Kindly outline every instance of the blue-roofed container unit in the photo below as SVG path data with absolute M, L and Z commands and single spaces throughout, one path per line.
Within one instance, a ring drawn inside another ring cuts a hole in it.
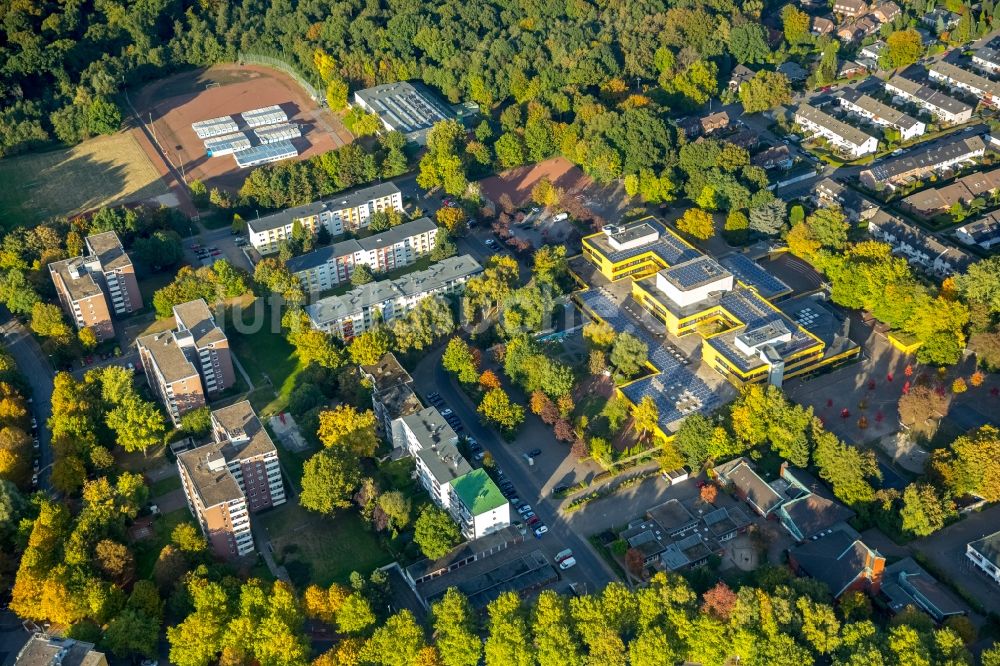
M 238 132 L 207 139 L 204 142 L 206 152 L 209 157 L 213 157 L 227 155 L 246 150 L 251 148 L 251 142 L 243 132 Z
M 235 153 L 234 157 L 239 168 L 246 168 L 279 161 L 298 156 L 298 151 L 292 143 L 286 140 L 257 146 Z

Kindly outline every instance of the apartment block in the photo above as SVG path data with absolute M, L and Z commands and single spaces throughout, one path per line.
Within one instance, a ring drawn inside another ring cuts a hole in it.
M 971 61 L 976 68 L 991 75 L 997 74 L 1000 70 L 1000 52 L 995 49 L 985 46 L 978 49 L 973 53 Z
M 975 73 L 961 68 L 947 61 L 941 60 L 932 64 L 928 69 L 929 76 L 932 80 L 952 88 L 965 91 L 980 98 L 981 102 L 987 105 L 996 107 L 1000 101 L 1000 84 Z
M 183 414 L 204 405 L 206 398 L 219 394 L 235 384 L 235 376 L 230 347 L 225 333 L 216 323 L 207 303 L 202 299 L 174 306 L 175 329 L 142 337 L 136 340 L 146 377 L 162 399 L 176 426 Z
M 186 413 L 205 406 L 207 400 L 198 370 L 178 343 L 172 330 L 140 337 L 136 342 L 137 348 L 143 369 L 148 382 L 166 408 L 174 425 L 179 427 L 181 417 Z
M 333 236 L 367 227 L 369 219 L 373 213 L 393 209 L 402 212 L 402 193 L 391 181 L 344 193 L 305 205 L 287 209 L 271 215 L 248 221 L 248 238 L 253 247 L 262 255 L 278 252 L 280 242 L 291 237 L 293 229 L 297 223 L 304 229 L 316 234 L 322 226 Z
M 859 178 L 864 185 L 873 189 L 884 187 L 892 188 L 927 176 L 936 172 L 942 174 L 956 166 L 973 162 L 984 155 L 986 145 L 980 136 L 972 136 L 941 139 L 924 148 L 914 150 L 905 155 L 888 159 L 860 173 Z
M 910 116 L 903 112 L 893 108 L 866 94 L 861 93 L 854 89 L 849 89 L 844 91 L 839 99 L 841 107 L 851 113 L 871 121 L 876 124 L 896 129 L 900 134 L 901 140 L 906 141 L 918 137 L 926 132 L 926 124 Z
M 391 436 L 391 425 L 394 420 L 418 412 L 424 408 L 413 389 L 413 380 L 409 373 L 404 369 L 392 352 L 387 352 L 375 365 L 360 365 L 361 374 L 372 387 L 372 404 L 379 432 L 388 440 Z
M 132 262 L 114 231 L 109 231 L 89 236 L 85 240 L 86 250 L 84 255 L 49 264 L 50 274 L 61 304 L 79 329 L 91 327 L 100 341 L 115 337 L 111 314 L 125 315 L 142 308 L 143 304 Z
M 1000 585 L 1000 532 L 997 532 L 967 544 L 966 555 L 969 561 L 983 572 L 996 583 Z
M 972 106 L 945 94 L 929 86 L 901 76 L 896 76 L 884 83 L 886 91 L 893 95 L 894 101 L 898 101 L 911 103 L 925 110 L 946 124 L 952 125 L 968 122 L 971 118 L 973 110 Z
M 108 661 L 105 654 L 95 650 L 95 644 L 79 640 L 54 636 L 42 633 L 35 633 L 21 649 L 18 653 L 14 662 L 14 666 L 108 666 Z
M 808 104 L 800 104 L 795 113 L 794 122 L 807 132 L 825 138 L 838 149 L 855 158 L 876 152 L 878 144 L 877 139 L 821 110 Z
M 428 269 L 412 273 L 393 280 L 384 280 L 363 285 L 339 296 L 332 296 L 318 300 L 305 308 L 312 326 L 347 340 L 369 329 L 376 321 L 389 322 L 407 313 L 421 301 L 434 295 L 447 295 L 460 292 L 469 279 L 483 270 L 481 265 L 469 255 L 461 255 L 435 263 Z
M 303 286 L 311 292 L 327 290 L 349 280 L 356 266 L 363 264 L 376 273 L 394 270 L 410 265 L 433 250 L 438 230 L 436 224 L 426 216 L 359 240 L 351 239 L 318 249 L 289 260 L 286 264 L 290 272 L 298 276 Z
M 458 436 L 436 409 L 432 407 L 395 419 L 391 425 L 393 445 L 413 457 L 416 465 L 417 477 L 437 505 L 448 512 L 460 527 L 465 538 L 474 539 L 498 531 L 510 525 L 510 507 L 500 490 L 483 470 L 473 470 L 458 450 Z
M 222 392 L 235 384 L 235 376 L 231 352 L 227 338 L 222 328 L 218 326 L 206 302 L 202 298 L 173 307 L 176 326 L 174 336 L 178 344 L 198 369 L 207 395 L 211 396 Z
M 885 242 L 892 246 L 894 252 L 903 256 L 910 262 L 940 277 L 946 277 L 955 273 L 964 271 L 973 260 L 971 256 L 963 251 L 940 242 L 936 237 L 883 210 L 878 212 L 868 223 L 869 232 L 875 239 Z
M 242 556 L 254 551 L 250 514 L 282 504 L 286 501 L 276 447 L 247 400 L 212 412 L 212 443 L 178 454 L 177 464 L 188 506 L 216 555 L 225 558 Z

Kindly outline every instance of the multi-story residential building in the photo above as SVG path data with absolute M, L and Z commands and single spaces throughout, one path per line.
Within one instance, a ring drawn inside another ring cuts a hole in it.
M 876 124 L 893 128 L 899 131 L 901 140 L 906 141 L 922 135 L 926 129 L 926 125 L 922 122 L 873 98 L 854 89 L 846 89 L 839 98 L 841 106 L 851 113 L 870 120 Z
M 942 173 L 964 163 L 971 163 L 985 154 L 985 144 L 981 137 L 973 135 L 940 140 L 925 148 L 914 150 L 908 154 L 886 160 L 861 172 L 859 178 L 864 185 L 873 189 L 884 187 L 892 188 L 924 177 L 935 172 Z
M 186 413 L 204 406 L 206 402 L 204 389 L 198 370 L 182 349 L 171 331 L 167 331 L 140 337 L 136 342 L 137 348 L 142 366 L 148 382 L 165 406 L 175 426 L 179 426 L 181 417 Z
M 173 308 L 176 325 L 174 336 L 178 344 L 198 369 L 204 385 L 205 393 L 210 396 L 221 393 L 235 384 L 235 377 L 230 347 L 224 331 L 217 324 L 206 302 L 202 299 L 178 305 Z
M 35 633 L 21 649 L 15 659 L 14 666 L 108 666 L 108 661 L 104 653 L 94 650 L 95 644 L 75 639 L 52 636 L 42 633 Z
M 401 192 L 392 182 L 385 182 L 380 184 L 355 190 L 301 206 L 290 208 L 268 216 L 247 221 L 248 237 L 251 244 L 259 253 L 264 255 L 277 252 L 282 241 L 291 237 L 296 224 L 315 235 L 322 226 L 333 237 L 349 231 L 354 231 L 367 227 L 369 219 L 373 213 L 393 209 L 403 212 Z
M 985 250 L 991 249 L 995 246 L 1000 245 L 1000 213 L 993 212 L 971 223 L 963 225 L 956 229 L 954 233 L 959 241 L 967 245 L 975 245 Z
M 990 75 L 997 74 L 1000 70 L 1000 51 L 990 47 L 984 46 L 974 50 L 971 61 L 974 66 Z
M 1000 584 L 1000 532 L 996 532 L 980 539 L 967 544 L 966 555 L 970 562 L 981 570 L 995 582 Z
M 830 178 L 824 178 L 816 184 L 813 190 L 813 199 L 817 206 L 824 207 L 840 207 L 850 220 L 855 222 L 870 219 L 879 209 L 878 204 L 843 184 Z
M 868 223 L 869 233 L 876 239 L 887 243 L 892 246 L 894 252 L 903 255 L 911 262 L 941 277 L 946 277 L 957 272 L 964 271 L 973 260 L 966 252 L 940 242 L 937 238 L 881 209 Z
M 430 407 L 415 413 L 395 419 L 391 426 L 393 444 L 414 458 L 418 479 L 436 504 L 449 512 L 467 538 L 473 539 L 492 533 L 510 525 L 509 505 L 498 488 L 483 470 L 473 470 L 458 450 L 458 436 L 437 409 Z
M 403 81 L 385 84 L 357 91 L 353 95 L 354 104 L 378 117 L 387 131 L 398 131 L 405 135 L 409 141 L 424 145 L 427 133 L 435 123 L 455 118 L 457 114 L 423 83 Z
M 973 173 L 958 179 L 947 185 L 935 188 L 929 188 L 908 196 L 901 201 L 901 206 L 910 213 L 926 218 L 947 212 L 956 204 L 968 208 L 975 199 L 982 199 L 984 203 L 994 199 L 1000 192 L 1000 168 L 989 171 Z
M 356 266 L 364 264 L 375 272 L 384 272 L 404 267 L 427 255 L 433 250 L 437 234 L 437 225 L 426 216 L 359 240 L 351 239 L 320 248 L 289 260 L 286 264 L 289 270 L 299 278 L 303 286 L 310 292 L 327 290 L 349 280 Z
M 246 555 L 254 550 L 249 515 L 286 502 L 276 448 L 247 400 L 212 412 L 213 442 L 178 455 L 177 464 L 189 508 L 216 555 L 227 558 Z
M 795 113 L 794 121 L 805 131 L 825 138 L 835 147 L 852 157 L 856 158 L 876 152 L 878 145 L 877 139 L 813 106 L 806 104 L 800 104 Z
M 950 125 L 965 123 L 969 121 L 973 112 L 972 106 L 945 94 L 925 84 L 898 75 L 885 82 L 885 88 L 893 97 L 894 101 L 911 103 L 925 110 L 944 123 Z
M 109 231 L 89 236 L 85 239 L 86 253 L 82 256 L 51 263 L 49 269 L 60 302 L 79 329 L 90 327 L 95 333 L 100 342 L 115 336 L 111 315 L 112 310 L 116 315 L 125 315 L 142 308 L 143 303 L 132 262 L 114 231 Z
M 386 280 L 365 284 L 342 295 L 323 298 L 306 307 L 312 326 L 347 340 L 367 330 L 377 321 L 388 322 L 407 313 L 421 301 L 431 296 L 452 294 L 461 291 L 469 278 L 483 271 L 482 266 L 469 255 L 461 255 L 435 263 L 428 269 L 412 273 L 393 280 Z
M 387 352 L 375 365 L 360 365 L 361 374 L 372 385 L 372 398 L 373 412 L 376 416 L 379 432 L 388 439 L 391 437 L 391 425 L 394 420 L 418 412 L 424 408 L 413 389 L 413 379 L 400 363 L 392 352 Z
M 961 68 L 949 62 L 942 60 L 938 60 L 929 66 L 928 71 L 930 79 L 955 89 L 966 91 L 979 98 L 983 104 L 996 107 L 1000 101 L 1000 84 L 975 73 Z
M 175 329 L 140 337 L 136 343 L 147 379 L 165 405 L 176 426 L 184 413 L 205 405 L 206 396 L 217 395 L 235 384 L 235 375 L 228 340 L 224 332 L 216 323 L 205 301 L 200 299 L 174 307 Z

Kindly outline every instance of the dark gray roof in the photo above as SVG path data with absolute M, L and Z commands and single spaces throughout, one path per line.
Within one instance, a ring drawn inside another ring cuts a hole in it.
M 796 114 L 815 124 L 832 132 L 845 141 L 849 141 L 853 144 L 859 146 L 872 139 L 872 136 L 855 127 L 844 122 L 820 109 L 804 103 L 796 109 Z
M 682 291 L 691 290 L 727 277 L 731 277 L 732 273 L 723 267 L 714 259 L 706 255 L 703 255 L 663 270 L 659 273 L 669 282 Z
M 14 662 L 15 666 L 94 666 L 107 663 L 105 655 L 94 650 L 94 644 L 67 638 L 53 637 L 40 633 L 36 633 L 31 637 L 18 654 Z
M 794 536 L 801 540 L 807 539 L 848 520 L 855 515 L 855 512 L 835 501 L 810 493 L 809 495 L 787 502 L 778 510 L 786 516 Z
M 971 111 L 971 106 L 929 86 L 901 75 L 897 75 L 888 81 L 887 84 L 923 102 L 928 106 L 952 114 L 960 114 L 966 111 Z
M 808 541 L 790 551 L 794 559 L 806 574 L 827 584 L 835 597 L 839 597 L 856 579 L 869 572 L 876 559 L 885 559 L 847 531 L 837 528 L 832 534 Z
M 949 62 L 942 60 L 935 62 L 928 68 L 930 72 L 939 74 L 939 75 L 971 87 L 983 93 L 989 94 L 995 97 L 1000 96 L 1000 83 L 995 82 L 980 75 L 961 68 Z
M 367 252 L 394 245 L 410 237 L 428 232 L 437 228 L 435 223 L 425 216 L 416 220 L 402 224 L 385 231 L 357 240 L 351 239 L 320 248 L 287 261 L 286 265 L 290 272 L 294 273 L 314 268 L 322 265 L 337 257 L 347 256 L 359 252 Z
M 999 531 L 967 544 L 971 548 L 980 554 L 983 558 L 992 563 L 995 567 L 1000 567 L 1000 531 Z
M 920 122 L 902 111 L 895 109 L 872 97 L 853 88 L 848 88 L 841 93 L 840 98 L 861 109 L 877 116 L 886 122 L 902 129 L 908 129 L 916 125 Z
M 914 171 L 927 171 L 935 169 L 941 164 L 973 153 L 982 152 L 985 148 L 985 144 L 980 136 L 970 136 L 972 137 L 944 139 L 935 144 L 925 148 L 913 151 L 909 154 L 886 160 L 872 167 L 869 171 L 876 181 L 883 182 Z
M 743 461 L 724 473 L 724 478 L 745 494 L 748 500 L 763 513 L 767 514 L 782 503 L 782 497 L 755 472 L 746 461 Z
M 882 592 L 889 598 L 891 610 L 899 612 L 909 604 L 926 610 L 939 620 L 947 616 L 966 613 L 967 608 L 961 601 L 909 556 L 895 563 L 886 567 L 883 573 Z
M 296 219 L 318 215 L 325 211 L 334 211 L 357 207 L 370 201 L 401 192 L 393 182 L 384 182 L 379 184 L 354 190 L 329 197 L 325 199 L 300 206 L 291 208 L 257 219 L 251 219 L 247 221 L 248 227 L 251 232 L 258 232 L 281 228 L 292 223 Z

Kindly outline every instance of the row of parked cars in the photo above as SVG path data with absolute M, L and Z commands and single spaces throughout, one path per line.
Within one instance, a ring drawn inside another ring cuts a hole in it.
M 445 419 L 455 432 L 461 435 L 464 431 L 464 427 L 459 418 L 454 413 L 452 409 L 447 406 L 443 398 L 436 392 L 428 393 L 426 398 L 439 412 Z

